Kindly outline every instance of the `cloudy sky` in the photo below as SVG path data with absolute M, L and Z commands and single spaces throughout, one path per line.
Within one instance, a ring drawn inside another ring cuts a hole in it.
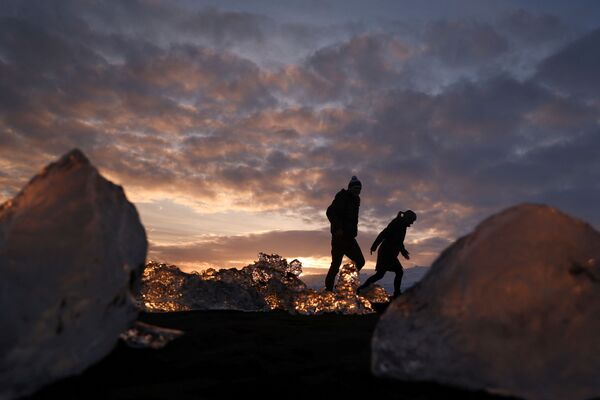
M 74 147 L 81 148 L 106 177 L 122 185 L 140 213 L 150 238 L 150 258 L 193 268 L 241 266 L 255 259 L 258 251 L 278 253 L 287 258 L 300 258 L 308 267 L 327 266 L 330 248 L 325 208 L 355 173 L 363 183 L 359 240 L 366 254 L 375 235 L 401 210 L 412 209 L 419 215 L 405 242 L 413 257 L 405 266 L 427 265 L 452 241 L 470 231 L 482 218 L 521 201 L 551 204 L 600 228 L 600 5 L 597 1 L 508 0 L 356 1 L 347 0 L 261 1 L 17 1 L 0 1 L 0 202 L 9 199 L 43 166 Z

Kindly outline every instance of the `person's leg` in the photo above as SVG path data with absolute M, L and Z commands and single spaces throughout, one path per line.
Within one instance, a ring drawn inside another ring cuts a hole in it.
M 344 253 L 343 244 L 339 239 L 332 238 L 331 247 L 332 245 L 331 253 L 332 257 L 332 261 L 328 272 L 325 281 L 326 290 L 333 291 L 336 276 L 339 271 L 340 267 L 343 257 Z
M 387 259 L 387 254 L 384 250 L 382 253 L 381 247 L 377 253 L 376 271 L 375 275 L 372 276 L 366 280 L 364 284 L 360 286 L 357 290 L 357 292 L 365 288 L 375 282 L 383 278 L 387 270 L 386 265 L 390 263 Z
M 394 271 L 396 275 L 394 281 L 394 292 L 393 297 L 397 297 L 400 296 L 401 292 L 401 285 L 403 274 L 403 269 L 399 261 L 398 261 Z
M 385 271 L 376 271 L 376 273 L 372 276 L 367 279 L 364 284 L 360 286 L 357 290 L 358 291 L 359 291 L 365 288 L 379 280 L 383 278 L 385 274 Z
M 354 263 L 359 272 L 365 264 L 365 260 L 359 245 L 354 237 L 353 239 L 348 241 L 345 251 L 346 256 L 351 259 Z

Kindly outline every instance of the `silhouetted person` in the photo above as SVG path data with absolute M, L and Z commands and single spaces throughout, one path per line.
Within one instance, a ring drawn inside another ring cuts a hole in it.
M 362 188 L 362 183 L 353 175 L 348 185 L 348 189 L 342 189 L 336 195 L 332 203 L 328 208 L 326 213 L 331 225 L 331 232 L 332 236 L 331 245 L 332 262 L 325 280 L 326 290 L 333 291 L 336 276 L 339 271 L 344 254 L 353 261 L 358 271 L 365 265 L 365 260 L 361 250 L 356 240 L 360 199 L 359 195 Z
M 401 284 L 403 273 L 403 268 L 398 258 L 400 252 L 404 258 L 409 259 L 409 253 L 405 248 L 403 243 L 406 233 L 406 228 L 412 225 L 416 218 L 416 214 L 411 210 L 407 210 L 399 213 L 377 237 L 370 249 L 371 255 L 381 243 L 377 254 L 376 273 L 367 279 L 365 283 L 359 287 L 357 291 L 360 291 L 373 283 L 383 278 L 387 271 L 391 271 L 397 273 L 394 282 L 394 297 L 398 297 L 401 293 Z

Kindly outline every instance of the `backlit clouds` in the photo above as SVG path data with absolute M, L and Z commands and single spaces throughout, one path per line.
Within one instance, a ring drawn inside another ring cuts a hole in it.
M 277 6 L 272 13 L 258 7 L 153 1 L 113 2 L 7 2 L 0 5 L 0 197 L 7 200 L 43 165 L 73 147 L 80 147 L 106 175 L 124 186 L 129 197 L 138 203 L 151 241 L 151 257 L 174 263 L 226 266 L 252 260 L 259 251 L 281 252 L 282 256 L 326 260 L 329 247 L 324 211 L 337 191 L 356 173 L 363 182 L 360 241 L 366 253 L 374 235 L 401 209 L 413 208 L 420 216 L 406 238 L 415 262 L 427 264 L 451 241 L 464 234 L 489 213 L 520 201 L 548 202 L 599 226 L 600 174 L 597 151 L 600 147 L 598 30 L 585 30 L 556 13 L 533 6 L 505 5 L 504 13 L 486 15 L 480 6 L 475 14 L 445 17 L 418 9 L 418 19 L 405 19 L 394 4 L 380 3 L 391 11 L 387 17 L 364 18 L 354 2 L 345 16 L 323 21 L 339 4 L 329 1 L 323 15 L 307 18 L 309 8 L 293 17 Z
M 250 260 L 256 260 L 258 255 L 257 247 L 267 253 L 285 254 L 290 259 L 297 258 L 301 260 L 322 257 L 315 266 L 323 267 L 328 265 L 331 260 L 326 257 L 330 252 L 330 234 L 328 230 L 292 230 L 288 231 L 274 231 L 257 234 L 226 236 L 209 236 L 195 241 L 174 245 L 153 244 L 149 255 L 150 259 L 165 260 L 175 260 L 186 269 L 193 269 L 197 267 L 207 267 L 221 264 L 223 260 L 231 260 L 231 266 L 243 267 L 248 264 Z M 443 237 L 432 236 L 427 238 L 407 241 L 406 245 L 412 255 L 410 260 L 402 260 L 403 265 L 409 267 L 416 265 L 429 265 L 437 255 L 440 247 L 444 248 L 451 243 Z M 366 255 L 376 235 L 368 234 L 358 240 Z M 366 268 L 374 268 L 374 259 L 367 259 Z

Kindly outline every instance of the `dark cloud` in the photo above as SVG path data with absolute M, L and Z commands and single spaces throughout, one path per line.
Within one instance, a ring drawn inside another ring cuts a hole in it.
M 593 99 L 597 99 L 600 91 L 600 74 L 598 74 L 600 67 L 600 29 L 596 29 L 577 40 L 569 44 L 560 51 L 544 60 L 539 67 L 537 78 L 542 82 L 551 86 L 567 94 L 589 98 Z
M 264 16 L 243 12 L 238 12 L 224 11 L 213 8 L 208 8 L 201 11 L 196 12 L 185 21 L 181 28 L 186 31 L 208 38 L 218 45 L 228 47 L 249 41 L 262 42 L 265 38 L 266 31 L 275 22 Z
M 466 66 L 495 59 L 508 51 L 508 42 L 490 25 L 471 20 L 442 20 L 431 24 L 425 35 L 427 51 L 451 66 Z
M 499 27 L 506 34 L 533 45 L 537 45 L 545 43 L 549 41 L 561 40 L 567 31 L 567 27 L 564 24 L 557 16 L 547 13 L 536 13 L 522 8 L 511 12 L 500 20 Z
M 434 121 L 444 133 L 453 137 L 462 137 L 489 142 L 499 136 L 511 135 L 515 133 L 516 127 L 522 123 L 522 119 L 547 96 L 545 91 L 530 82 L 522 83 L 510 77 L 504 76 L 499 76 L 486 81 L 475 83 L 459 83 L 451 86 L 442 94 L 436 97 Z
M 319 49 L 307 61 L 307 68 L 339 88 L 346 86 L 356 89 L 366 86 L 372 88 L 377 88 L 397 79 L 403 61 L 409 57 L 410 53 L 409 47 L 393 36 L 381 35 L 362 35 L 354 37 L 347 42 Z

